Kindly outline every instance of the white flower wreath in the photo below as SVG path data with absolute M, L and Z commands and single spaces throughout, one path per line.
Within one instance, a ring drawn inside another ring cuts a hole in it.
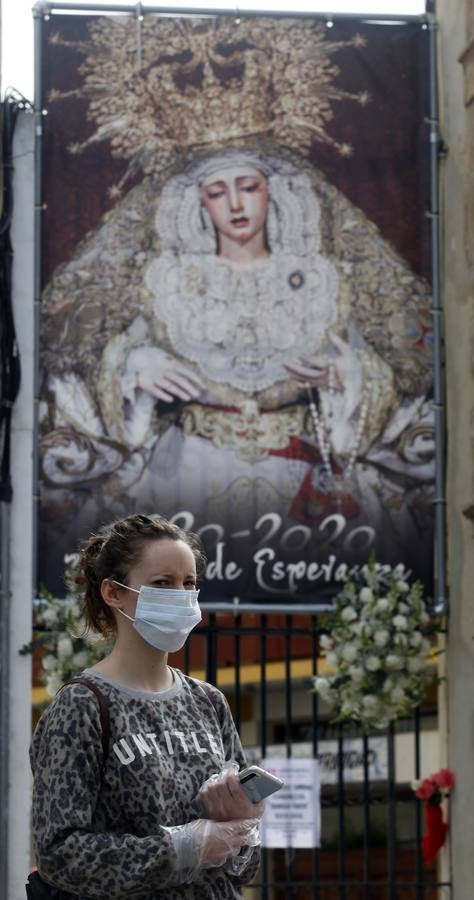
M 104 656 L 109 648 L 102 636 L 87 629 L 83 615 L 80 588 L 74 589 L 69 571 L 76 561 L 76 554 L 65 556 L 66 570 L 66 581 L 72 589 L 64 599 L 59 599 L 43 589 L 34 610 L 34 634 L 32 643 L 22 648 L 21 653 L 29 653 L 38 647 L 45 651 L 41 659 L 42 670 L 40 676 L 50 697 L 54 697 L 61 685 L 80 673 L 85 668 L 92 666 Z
M 351 720 L 361 724 L 363 730 L 386 728 L 391 721 L 410 714 L 422 701 L 427 685 L 434 677 L 434 670 L 427 665 L 429 658 L 435 658 L 439 652 L 432 637 L 441 630 L 440 622 L 430 616 L 423 595 L 423 586 L 418 582 L 410 586 L 401 576 L 399 569 L 371 561 L 350 578 L 335 599 L 335 611 L 327 621 L 326 633 L 320 637 L 320 646 L 327 663 L 335 672 L 313 678 L 314 689 L 329 708 L 334 722 Z

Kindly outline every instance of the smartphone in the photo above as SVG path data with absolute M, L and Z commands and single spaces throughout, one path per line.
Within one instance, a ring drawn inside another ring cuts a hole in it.
M 254 803 L 257 803 L 283 787 L 284 783 L 281 779 L 273 775 L 257 765 L 252 765 L 238 772 L 238 779 L 249 800 Z

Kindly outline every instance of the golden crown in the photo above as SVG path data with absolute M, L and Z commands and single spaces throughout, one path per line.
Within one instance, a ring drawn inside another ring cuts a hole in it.
M 212 18 L 164 18 L 148 13 L 137 23 L 132 17 L 103 17 L 90 24 L 88 41 L 71 44 L 85 56 L 79 71 L 85 80 L 78 90 L 65 94 L 54 90 L 49 97 L 53 101 L 73 94 L 89 99 L 88 117 L 97 127 L 88 141 L 70 146 L 72 153 L 78 153 L 93 142 L 109 139 L 113 155 L 138 163 L 147 172 L 157 173 L 183 153 L 212 151 L 253 139 L 275 141 L 304 153 L 315 140 L 329 144 L 343 156 L 352 153 L 351 145 L 337 142 L 328 131 L 334 101 L 351 99 L 364 106 L 370 99 L 367 92 L 353 93 L 341 90 L 334 84 L 340 71 L 331 57 L 344 46 L 362 47 L 366 40 L 357 33 L 348 41 L 330 41 L 325 24 L 307 20 L 255 17 L 237 21 L 231 16 Z M 68 45 L 57 33 L 49 39 L 54 43 Z

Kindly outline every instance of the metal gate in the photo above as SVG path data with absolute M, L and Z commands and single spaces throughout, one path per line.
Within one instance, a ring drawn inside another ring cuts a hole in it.
M 182 661 L 183 670 L 217 684 L 227 696 L 244 746 L 256 760 L 274 753 L 290 758 L 305 754 L 319 759 L 321 776 L 321 848 L 263 849 L 261 867 L 253 884 L 244 891 L 250 900 L 431 900 L 451 897 L 451 882 L 435 867 L 424 868 L 421 851 L 423 828 L 421 803 L 415 797 L 409 781 L 424 776 L 438 742 L 437 692 L 429 693 L 413 718 L 401 720 L 387 730 L 364 736 L 356 726 L 332 725 L 318 696 L 312 691 L 312 678 L 323 663 L 318 654 L 318 617 L 306 615 L 229 614 L 209 613 L 202 627 L 189 639 Z M 374 741 L 384 752 L 377 776 L 373 778 Z

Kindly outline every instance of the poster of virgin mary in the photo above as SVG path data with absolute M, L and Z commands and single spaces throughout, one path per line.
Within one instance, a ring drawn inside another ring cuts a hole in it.
M 341 22 L 331 32 L 317 21 L 270 18 L 163 19 L 149 14 L 139 26 L 132 17 L 57 18 L 47 31 L 45 55 L 49 92 L 48 141 L 61 134 L 63 175 L 45 175 L 45 190 L 53 209 L 69 199 L 77 210 L 57 249 L 54 228 L 46 243 L 42 330 L 41 479 L 41 535 L 51 552 L 41 578 L 53 586 L 63 557 L 91 528 L 132 512 L 159 512 L 202 536 L 209 562 L 202 596 L 210 601 L 322 602 L 351 569 L 370 558 L 401 567 L 430 585 L 432 558 L 433 429 L 427 233 L 421 217 L 426 186 L 416 172 L 426 150 L 420 135 L 425 88 L 415 80 L 424 46 L 420 27 L 383 35 L 374 28 Z M 384 112 L 383 128 L 373 120 L 402 75 L 414 78 L 395 105 L 403 111 L 398 149 L 393 146 L 394 120 Z M 383 172 L 384 154 L 400 154 Z M 59 65 L 70 48 L 69 75 Z M 76 140 L 62 118 L 69 113 Z M 369 75 L 380 64 L 377 80 Z

